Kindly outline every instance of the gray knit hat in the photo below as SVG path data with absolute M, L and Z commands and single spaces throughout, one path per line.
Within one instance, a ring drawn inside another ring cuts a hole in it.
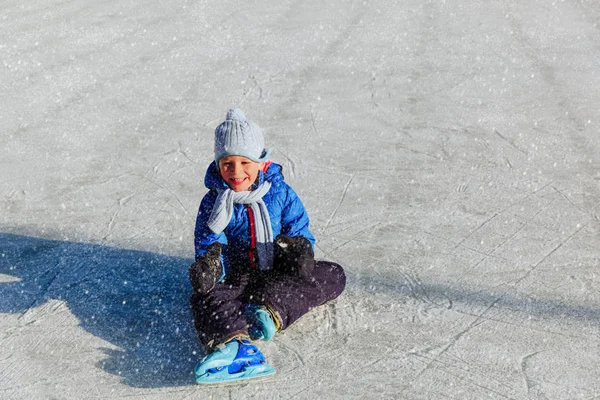
M 220 124 L 215 130 L 215 139 L 214 146 L 215 160 L 217 164 L 222 157 L 233 155 L 244 156 L 256 162 L 264 162 L 268 160 L 272 149 L 264 147 L 264 140 L 262 130 L 254 122 L 247 120 L 245 114 L 239 109 L 230 109 L 227 113 L 225 121 Z

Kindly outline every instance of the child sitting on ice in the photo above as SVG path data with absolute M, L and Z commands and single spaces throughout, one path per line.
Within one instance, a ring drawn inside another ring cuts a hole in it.
M 265 149 L 262 131 L 238 109 L 230 109 L 222 123 L 215 129 L 214 160 L 209 166 L 204 181 L 209 191 L 201 201 L 195 227 L 195 261 L 188 271 L 194 292 L 190 300 L 198 336 L 209 353 L 195 368 L 196 381 L 203 384 L 260 377 L 272 374 L 276 371 L 266 363 L 263 354 L 249 341 L 259 339 L 270 340 L 277 331 L 284 330 L 308 311 L 339 296 L 345 287 L 344 270 L 336 263 L 314 260 L 313 248 L 315 240 L 309 229 L 309 219 L 300 198 L 284 180 L 281 166 L 269 161 L 270 149 Z

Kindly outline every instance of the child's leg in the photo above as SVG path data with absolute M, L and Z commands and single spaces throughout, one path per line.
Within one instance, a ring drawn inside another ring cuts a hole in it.
M 248 335 L 248 329 L 246 320 L 243 313 L 243 305 L 239 298 L 244 291 L 248 281 L 247 277 L 243 277 L 235 282 L 227 282 L 217 283 L 213 289 L 207 294 L 203 295 L 196 292 L 190 297 L 190 302 L 193 313 L 195 326 L 199 338 L 203 345 L 211 349 L 220 344 L 238 335 Z
M 308 278 L 288 275 L 280 276 L 253 290 L 252 297 L 248 302 L 267 305 L 276 313 L 280 320 L 282 331 L 313 308 L 332 300 L 339 296 L 345 288 L 346 278 L 342 267 L 335 263 L 326 261 L 317 261 L 314 269 Z

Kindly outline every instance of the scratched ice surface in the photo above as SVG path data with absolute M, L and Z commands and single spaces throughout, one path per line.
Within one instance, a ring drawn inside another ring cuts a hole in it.
M 119 1 L 7 0 L 0 5 L 0 399 L 34 399 L 335 398 L 454 399 L 600 399 L 600 3 L 591 0 L 405 1 L 238 1 L 142 0 Z M 288 181 L 299 192 L 311 216 L 319 256 L 342 264 L 348 273 L 348 289 L 337 301 L 310 313 L 271 342 L 259 345 L 279 374 L 269 381 L 209 390 L 193 385 L 192 368 L 204 353 L 195 338 L 188 302 L 187 268 L 191 260 L 193 227 L 205 169 L 212 156 L 212 131 L 231 106 L 238 106 L 262 126 Z

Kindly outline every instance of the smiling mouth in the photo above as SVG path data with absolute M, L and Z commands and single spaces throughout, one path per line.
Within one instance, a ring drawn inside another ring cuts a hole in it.
M 230 181 L 234 184 L 238 185 L 242 183 L 247 179 L 245 178 L 235 178 L 231 179 L 232 180 Z

